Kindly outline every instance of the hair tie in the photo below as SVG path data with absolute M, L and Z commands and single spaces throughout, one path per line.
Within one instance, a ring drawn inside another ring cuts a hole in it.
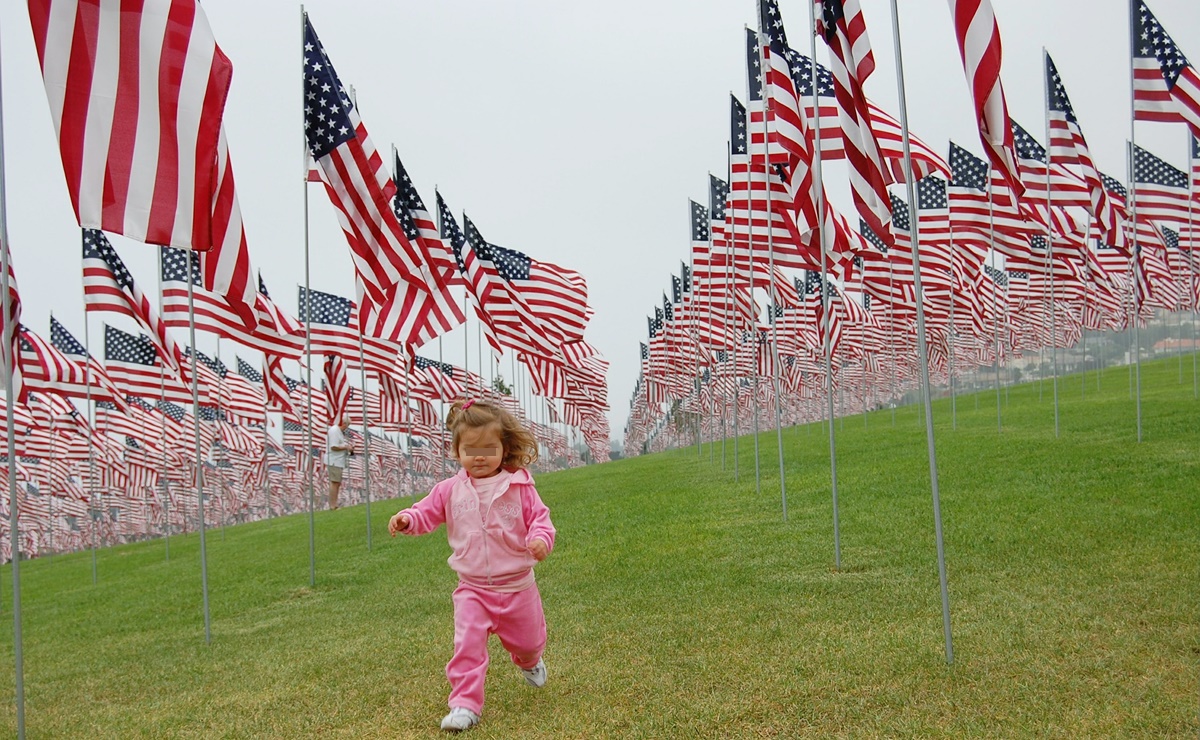
M 469 407 L 475 403 L 474 399 L 470 399 L 465 402 L 461 407 L 461 411 L 466 411 Z

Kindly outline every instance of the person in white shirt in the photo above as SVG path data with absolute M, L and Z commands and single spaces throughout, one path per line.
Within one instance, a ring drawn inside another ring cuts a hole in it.
M 344 470 L 347 465 L 349 454 L 352 448 L 344 433 L 350 426 L 348 419 L 342 418 L 339 422 L 329 428 L 327 435 L 327 443 L 326 466 L 329 483 L 328 497 L 330 510 L 335 510 L 339 508 L 338 501 Z

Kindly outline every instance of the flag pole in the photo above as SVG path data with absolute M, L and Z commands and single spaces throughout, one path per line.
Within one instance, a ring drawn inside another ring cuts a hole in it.
M 302 133 L 302 137 L 304 153 L 302 157 L 304 169 L 302 178 L 303 188 L 305 301 L 305 358 L 307 404 L 305 437 L 306 477 L 308 500 L 309 528 L 310 586 L 316 586 L 315 571 L 315 514 L 314 485 L 315 463 L 312 440 L 312 427 L 315 421 L 313 406 L 312 379 L 311 326 L 310 242 L 308 188 L 308 164 L 311 153 L 308 145 L 306 133 Z M 307 13 L 301 4 L 301 41 L 302 59 L 306 38 Z
M 956 328 L 954 311 L 955 301 L 955 285 L 957 281 L 957 273 L 955 262 L 953 220 L 948 217 L 949 230 L 948 234 L 951 271 L 950 280 L 949 319 L 949 328 L 947 340 L 949 359 L 949 385 L 951 393 L 952 430 L 956 430 L 957 426 L 956 414 L 955 347 Z M 949 204 L 947 197 L 947 209 Z
M 1046 163 L 1047 247 L 1046 268 L 1048 273 L 1050 297 L 1050 337 L 1052 356 L 1052 377 L 1054 405 L 1055 437 L 1060 437 L 1060 416 L 1058 386 L 1057 365 L 1056 294 L 1053 259 L 1054 241 L 1052 222 L 1052 200 L 1051 181 L 1052 149 L 1050 138 L 1050 79 L 1044 79 L 1045 94 L 1044 99 L 1046 144 Z M 1048 68 L 1049 55 L 1043 46 L 1044 68 Z
M 740 378 L 738 372 L 738 332 L 736 327 L 740 324 L 737 313 L 733 290 L 736 279 L 736 209 L 734 208 L 727 222 L 730 226 L 727 247 L 726 297 L 729 308 L 728 314 L 734 318 L 730 323 L 733 327 L 732 340 L 734 402 L 732 411 L 733 437 L 733 457 L 735 484 L 740 482 L 739 444 L 740 430 Z M 733 187 L 732 170 L 732 148 L 733 144 L 732 140 L 727 143 L 727 167 L 729 174 L 729 185 L 731 192 Z M 747 199 L 748 206 L 752 195 L 752 188 L 748 185 Z M 748 228 L 752 222 L 752 211 L 748 209 Z M 748 138 L 747 142 L 748 162 L 751 143 Z M 731 104 L 734 99 L 731 91 Z
M 1127 158 L 1127 170 L 1130 184 L 1129 193 L 1133 239 L 1133 246 L 1131 264 L 1131 317 L 1133 338 L 1134 372 L 1131 379 L 1135 398 L 1137 441 L 1142 442 L 1141 376 L 1140 371 L 1140 343 L 1139 332 L 1140 316 L 1139 285 L 1142 279 L 1142 273 L 1139 269 L 1140 247 L 1138 243 L 1135 166 L 1136 144 L 1131 137 Z M 1131 120 L 1131 129 L 1135 129 L 1135 121 Z
M 753 396 L 752 400 L 754 428 L 755 472 L 756 494 L 761 494 L 761 480 L 759 406 L 758 384 L 759 380 L 757 338 L 757 307 L 754 295 L 754 262 L 753 179 L 754 174 L 753 161 L 752 111 L 750 105 L 752 101 L 748 89 L 747 100 L 747 109 L 748 170 L 748 271 L 750 302 L 752 308 L 751 331 L 754 337 L 755 361 L 753 371 Z M 770 144 L 768 139 L 764 139 L 766 186 L 769 193 L 770 187 L 769 166 Z M 762 31 L 760 26 L 756 40 L 758 46 L 760 68 L 764 73 L 761 35 Z M 764 120 L 764 136 L 766 132 L 766 85 L 762 89 L 761 104 Z M 767 213 L 767 229 L 771 229 L 771 217 Z M 761 25 L 761 13 L 759 21 Z
M 169 486 L 166 473 L 167 467 L 166 459 L 165 417 L 160 421 L 161 469 L 161 486 L 163 494 L 165 560 L 169 561 L 170 514 L 169 493 Z M 157 249 L 156 254 L 158 269 L 158 289 L 159 299 L 158 303 L 159 315 L 162 316 L 163 312 L 162 263 L 162 249 Z M 165 402 L 165 363 L 161 363 L 160 368 L 160 400 Z M 190 273 L 186 279 L 191 280 Z M 90 365 L 90 354 L 87 361 Z
M 364 351 L 364 341 L 361 330 L 358 334 L 358 344 L 360 367 L 360 381 L 362 385 L 362 401 L 364 449 L 364 459 L 363 457 L 366 512 L 367 542 L 368 551 L 372 550 L 371 513 L 370 462 L 370 439 L 368 411 L 367 384 Z
M 98 583 L 96 520 L 97 496 L 95 482 L 95 472 L 94 449 L 92 435 L 88 434 L 88 467 L 89 519 L 91 535 L 91 558 L 93 585 Z M 84 340 L 85 352 L 89 360 L 88 366 L 85 370 L 85 404 L 90 425 L 94 425 L 94 414 L 91 399 L 91 386 L 89 314 L 86 304 L 86 286 L 84 286 L 85 297 L 84 316 Z M 4 280 L 8 279 L 7 266 L 4 271 Z M 4 293 L 7 301 L 7 288 Z M 13 400 L 10 392 L 9 399 Z M 5 245 L 7 250 L 7 239 Z
M 1133 25 L 1133 13 L 1130 17 L 1130 138 L 1127 159 L 1127 171 L 1129 179 L 1129 199 L 1133 238 L 1133 244 L 1131 265 L 1134 278 L 1133 282 L 1133 348 L 1135 356 L 1137 442 L 1142 442 L 1142 420 L 1139 329 L 1140 311 L 1137 286 L 1138 274 L 1136 262 L 1139 256 L 1137 218 L 1136 179 L 1135 163 L 1136 147 L 1136 128 L 1135 73 L 1133 67 L 1135 36 Z
M 710 393 L 709 392 L 710 424 L 709 446 L 710 450 L 710 465 L 715 465 L 715 440 L 716 432 L 715 403 L 717 396 L 715 390 L 716 366 L 711 366 L 709 375 Z M 708 254 L 709 264 L 712 265 L 712 250 L 713 242 L 712 227 L 713 205 L 712 192 L 713 176 L 709 170 L 709 208 L 707 216 L 709 221 L 708 226 Z M 692 296 L 693 308 L 697 301 L 697 294 L 695 288 L 695 256 L 692 250 L 689 258 L 691 265 L 687 279 L 687 288 L 686 293 Z M 714 318 L 713 305 L 710 300 L 706 300 L 707 323 L 711 339 Z M 722 410 L 721 421 L 723 451 L 724 449 L 724 414 Z M 710 354 L 710 365 L 714 365 L 711 360 L 714 356 Z M 681 289 L 685 281 L 681 280 Z
M 990 256 L 994 273 L 993 278 L 995 285 L 993 293 L 994 380 L 995 384 L 997 407 L 997 426 L 998 432 L 1002 431 L 1002 409 L 1000 383 L 1000 369 L 1001 347 L 999 335 L 999 317 L 1000 313 L 998 295 L 1001 286 L 998 278 L 999 270 L 996 266 L 996 258 L 993 189 L 991 171 L 990 166 L 987 175 L 987 191 L 989 218 L 989 236 Z M 1003 287 L 1007 291 L 1007 279 Z
M 1188 239 L 1184 243 L 1188 244 L 1189 279 L 1187 284 L 1188 294 L 1188 300 L 1192 309 L 1191 334 L 1191 344 L 1193 360 L 1193 389 L 1194 399 L 1200 398 L 1200 386 L 1197 379 L 1197 356 L 1196 337 L 1197 295 L 1196 273 L 1194 262 L 1194 254 L 1196 247 L 1196 238 L 1193 217 L 1193 202 L 1197 195 L 1195 191 L 1195 154 L 1197 147 L 1200 143 L 1194 135 L 1189 134 L 1188 160 L 1189 164 L 1188 175 L 1189 189 L 1187 225 Z
M 953 655 L 949 601 L 943 537 L 936 449 L 930 393 L 930 386 L 923 303 L 923 293 L 919 252 L 919 219 L 913 218 L 911 239 L 913 243 L 914 281 L 916 296 L 918 352 L 922 376 L 922 393 L 925 415 L 931 485 L 942 605 L 946 660 L 947 664 L 953 664 Z M 891 7 L 900 115 L 907 197 L 910 213 L 916 213 L 912 163 L 911 154 L 897 0 L 890 0 Z
M 191 279 L 195 257 L 194 250 L 190 249 L 186 252 L 188 256 L 188 281 L 189 340 L 191 347 L 191 387 L 193 407 L 193 428 L 195 444 L 196 464 L 195 486 L 197 495 L 199 522 L 202 592 L 206 643 L 211 643 L 211 622 L 209 604 L 206 547 L 203 466 L 200 431 L 198 383 L 198 352 L 196 348 L 194 298 L 194 285 Z
M 445 479 L 446 459 L 446 455 L 450 452 L 446 449 L 445 430 L 445 425 L 444 421 L 446 417 L 444 401 L 440 399 L 439 393 L 439 407 L 441 415 L 441 421 L 444 423 L 439 424 L 439 440 L 441 448 L 441 477 Z M 443 360 L 443 347 L 442 336 L 438 335 L 438 360 L 440 364 Z M 514 383 L 514 391 L 515 389 L 515 377 L 516 373 L 515 364 L 515 354 L 514 357 L 513 365 Z
M 14 375 L 17 358 L 17 342 L 7 340 L 18 337 L 10 291 L 10 246 L 7 228 L 7 204 L 4 150 L 2 89 L 0 89 L 0 301 L 3 305 L 3 348 L 6 397 L 10 408 L 6 418 L 7 485 L 9 493 L 9 518 L 13 592 L 14 667 L 15 673 L 17 736 L 25 740 L 25 704 L 19 562 L 20 560 L 16 476 Z M 93 564 L 93 581 L 95 584 L 95 568 Z
M 783 520 L 787 522 L 787 507 L 786 478 L 783 447 L 780 390 L 778 379 L 778 346 L 777 323 L 775 315 L 778 305 L 778 300 L 775 288 L 775 267 L 773 242 L 772 211 L 772 194 L 769 155 L 766 159 L 765 171 L 767 184 L 766 194 L 767 214 L 767 232 L 769 275 L 768 294 L 771 303 L 768 313 L 771 329 L 771 338 L 769 352 L 771 363 L 771 385 L 774 398 L 776 431 Z M 769 142 L 770 116 L 766 113 L 770 98 L 764 94 L 764 108 L 763 125 L 764 141 Z M 760 42 L 760 65 L 765 69 L 763 61 Z
M 1083 356 L 1081 378 L 1081 398 L 1086 397 L 1087 349 L 1087 335 L 1088 293 L 1087 286 L 1091 285 L 1091 276 L 1090 243 L 1091 230 L 1096 219 L 1089 211 L 1087 228 L 1085 232 L 1085 239 L 1084 248 L 1087 255 L 1083 261 L 1085 273 L 1084 278 L 1083 303 L 1081 317 L 1081 336 L 1083 347 Z
M 817 20 L 814 6 L 809 3 L 810 25 L 808 34 L 810 38 L 810 84 L 812 91 L 812 124 L 815 128 L 813 139 L 814 188 L 816 199 L 816 227 L 821 257 L 821 270 L 822 342 L 824 351 L 826 396 L 828 415 L 828 437 L 829 441 L 835 564 L 835 570 L 841 570 L 840 515 L 837 466 L 832 363 L 832 306 L 827 275 L 828 268 L 827 235 L 824 226 L 824 197 L 822 152 L 818 95 L 816 51 Z

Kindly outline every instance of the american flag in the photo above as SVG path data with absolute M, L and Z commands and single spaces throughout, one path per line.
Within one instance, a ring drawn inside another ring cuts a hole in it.
M 418 356 L 413 356 L 413 373 L 422 385 L 427 385 L 433 390 L 435 395 L 445 401 L 451 401 L 465 397 L 465 389 L 456 377 L 456 370 L 452 365 Z
M 749 149 L 749 162 L 760 168 L 766 162 L 777 165 L 762 173 L 772 181 L 777 178 L 785 184 L 789 197 L 771 205 L 775 211 L 782 212 L 793 232 L 793 240 L 799 242 L 817 223 L 814 173 L 812 167 L 811 137 L 808 131 L 805 113 L 795 84 L 784 27 L 776 0 L 759 0 L 759 38 L 755 41 L 766 73 L 758 87 L 750 88 L 760 90 L 765 111 L 765 127 L 770 139 L 764 138 L 765 154 L 756 147 Z
M 326 355 L 324 366 L 325 386 L 325 394 L 330 414 L 329 418 L 335 422 L 342 419 L 347 410 L 351 397 L 351 389 L 347 375 L 345 365 L 339 355 Z
M 217 358 L 208 356 L 201 352 L 196 352 L 196 364 L 197 384 L 201 403 L 206 403 L 225 410 L 229 408 L 230 402 L 228 392 L 224 382 L 227 372 L 226 366 Z M 185 348 L 185 355 L 190 359 L 186 367 L 191 371 L 192 348 Z
M 518 357 L 528 370 L 532 383 L 532 389 L 535 394 L 550 398 L 559 398 L 564 397 L 569 393 L 567 377 L 563 370 L 563 366 L 538 357 L 520 353 Z
M 766 117 L 770 125 L 768 161 L 784 164 L 789 172 L 794 170 L 798 164 L 810 165 L 811 159 L 806 121 L 794 83 L 787 53 L 789 48 L 777 0 L 758 0 L 760 38 L 757 43 L 757 50 L 765 64 L 765 76 L 759 77 L 763 99 L 766 103 Z
M 359 341 L 361 336 L 364 361 L 367 367 L 391 372 L 396 366 L 400 345 L 380 339 L 363 336 L 358 329 L 356 304 L 348 299 L 315 290 L 309 291 L 300 285 L 298 297 L 300 321 L 311 320 L 311 353 L 316 354 L 339 354 L 351 368 L 359 366 Z M 311 315 L 308 305 L 311 299 Z
M 359 318 L 361 328 L 369 334 L 416 346 L 462 323 L 464 318 L 441 280 L 430 269 L 432 261 L 425 248 L 408 240 L 389 203 L 397 190 L 354 105 L 342 85 L 306 14 L 303 79 L 305 103 L 305 128 L 311 154 L 322 169 L 326 191 L 336 210 L 350 249 L 365 308 Z
M 149 299 L 136 284 L 132 276 L 103 233 L 94 229 L 84 229 L 82 233 L 85 311 L 110 311 L 126 315 L 136 320 L 148 333 L 168 369 L 177 376 L 182 374 L 183 354 L 167 331 L 167 326 L 158 316 Z
M 1090 200 L 1085 183 L 1078 175 L 1060 165 L 1051 167 L 1046 149 L 1022 126 L 1012 119 L 1014 142 L 1023 185 L 1026 189 L 1026 203 L 1044 210 L 1048 197 L 1052 206 L 1067 206 L 1090 207 Z
M 497 359 L 503 354 L 502 346 L 492 319 L 484 305 L 491 291 L 487 275 L 482 270 L 473 250 L 469 249 L 466 238 L 441 194 L 435 191 L 438 213 L 439 235 L 448 244 L 455 259 L 459 272 L 462 277 L 487 341 Z
M 774 246 L 776 265 L 801 270 L 819 263 L 819 251 L 805 237 L 791 210 L 792 197 L 786 184 L 774 173 L 770 175 L 751 156 L 747 122 L 747 108 L 731 94 L 730 176 L 724 235 L 732 242 L 734 255 L 750 261 L 754 257 L 766 261 L 768 247 Z M 771 209 L 767 208 L 768 188 L 770 189 Z M 815 202 L 811 207 L 815 214 Z
M 218 195 L 218 150 L 224 105 L 232 74 L 232 65 L 218 46 L 199 3 L 192 0 L 153 0 L 116 11 L 97 1 L 29 0 L 28 7 L 53 122 L 57 132 L 67 184 L 80 226 L 99 228 L 143 242 L 206 250 L 214 245 L 213 208 Z
M 1191 215 L 1187 223 L 1182 224 L 1181 235 L 1181 248 L 1188 251 L 1195 251 L 1200 243 L 1200 226 L 1197 222 L 1200 218 L 1200 138 L 1189 136 L 1190 196 L 1192 200 L 1192 208 Z
M 1131 0 L 1132 61 L 1134 116 L 1135 120 L 1170 122 L 1182 121 L 1187 124 L 1193 136 L 1200 136 L 1200 76 L 1152 13 L 1143 0 Z
M 1008 187 L 996 178 L 989 179 L 989 164 L 953 142 L 950 142 L 950 162 L 953 174 L 947 188 L 950 211 L 951 226 L 956 234 L 965 231 L 973 231 L 986 237 L 995 237 L 996 241 L 1013 249 L 1020 249 L 1031 227 L 1022 214 L 1007 198 Z
M 1001 37 L 990 0 L 948 0 L 951 10 L 961 57 L 968 84 L 971 89 L 981 141 L 990 160 L 1019 201 L 1024 191 L 1020 178 L 1009 116 L 1000 75 L 1002 58 Z
M 1133 159 L 1133 186 L 1137 219 L 1138 223 L 1151 222 L 1169 226 L 1176 230 L 1188 221 L 1189 183 L 1187 174 L 1139 146 L 1131 144 Z M 1139 236 L 1143 233 L 1139 226 Z
M 560 357 L 558 336 L 555 326 L 547 324 L 529 303 L 525 295 L 519 289 L 510 289 L 510 282 L 501 273 L 501 265 L 509 274 L 520 265 L 509 266 L 506 260 L 508 250 L 501 251 L 486 241 L 470 219 L 463 214 L 465 243 L 474 262 L 468 265 L 468 278 L 475 285 L 483 307 L 500 341 L 517 350 L 553 359 Z
M 1137 305 L 1174 310 L 1178 302 L 1178 291 L 1171 273 L 1169 252 L 1178 248 L 1178 233 L 1164 226 L 1160 230 L 1160 239 L 1151 242 L 1139 241 L 1135 248 L 1135 278 Z
M 263 292 L 254 292 L 255 320 L 253 330 L 247 330 L 235 307 L 225 298 L 204 288 L 199 261 L 192 261 L 193 300 L 196 328 L 230 339 L 252 348 L 297 359 L 303 351 L 303 337 L 301 328 L 295 320 L 284 316 Z M 166 326 L 176 328 L 189 327 L 187 279 L 188 273 L 188 251 L 168 247 L 161 250 L 162 318 Z
M 1085 205 L 1094 218 L 1102 240 L 1120 247 L 1124 247 L 1124 232 L 1120 223 L 1127 217 L 1108 196 L 1087 144 L 1060 76 L 1050 56 L 1046 54 L 1046 87 L 1048 95 L 1049 135 L 1049 156 L 1052 164 L 1056 159 L 1059 165 L 1078 165 L 1088 190 L 1089 202 Z
M 11 373 L 15 399 L 21 399 L 25 396 L 20 368 L 18 338 L 21 315 L 21 303 L 17 283 L 11 261 L 7 264 L 8 289 L 6 295 L 2 297 L 3 303 L 0 307 L 0 358 L 0 365 Z M 1 246 L 7 253 L 8 244 Z M 7 255 L 11 260 L 11 253 Z
M 228 409 L 234 414 L 255 423 L 261 422 L 265 412 L 266 401 L 261 375 L 238 356 L 236 374 L 226 372 L 222 377 L 223 387 L 229 402 Z
M 829 70 L 818 63 L 815 103 L 812 95 L 811 59 L 792 49 L 790 59 L 796 84 L 811 120 L 818 120 L 811 114 L 816 104 L 820 123 L 817 135 L 821 143 L 821 151 L 824 159 L 833 160 L 845 158 L 840 121 L 840 111 L 834 91 L 834 82 Z M 875 103 L 867 99 L 871 126 L 885 163 L 890 167 L 892 175 L 898 183 L 904 181 L 902 131 L 898 121 Z M 940 171 L 948 178 L 950 174 L 949 166 L 936 152 L 910 131 L 910 147 L 914 171 L 918 179 Z
M 24 385 L 27 390 L 41 391 L 70 397 L 86 397 L 88 393 L 87 370 L 78 362 L 68 357 L 52 344 L 22 325 L 19 329 L 20 353 L 19 362 Z M 93 397 L 102 398 L 106 395 L 97 387 L 92 393 Z
M 943 290 L 948 293 L 950 286 L 951 265 L 948 246 L 948 237 L 925 239 L 923 233 L 918 235 L 921 240 L 919 245 L 921 261 L 923 288 L 927 293 L 933 290 Z M 907 203 L 894 195 L 890 195 L 893 218 L 892 226 L 896 247 L 892 256 L 898 269 L 896 276 L 911 282 L 915 271 L 915 262 L 913 254 L 912 223 L 910 211 Z M 926 194 L 926 204 L 930 205 L 930 196 Z
M 119 411 L 116 405 L 108 401 L 100 401 L 96 403 L 95 424 L 96 430 L 101 434 L 130 437 L 149 442 L 158 442 L 162 435 L 161 423 L 139 407 L 131 405 L 126 412 Z
M 53 346 L 69 359 L 81 365 L 86 365 L 93 388 L 93 394 L 105 396 L 123 410 L 127 408 L 124 399 L 125 395 L 118 390 L 100 362 L 89 355 L 84 346 L 52 315 L 50 321 L 50 341 Z
M 246 237 L 239 204 L 235 190 L 233 171 L 223 126 L 219 133 L 217 163 L 217 188 L 212 201 L 212 248 L 198 254 L 205 288 L 221 298 L 227 303 L 245 331 L 253 331 L 258 321 L 255 309 L 256 296 Z
M 295 413 L 290 398 L 290 390 L 282 368 L 282 358 L 274 355 L 263 355 L 263 366 L 264 370 L 262 374 L 267 408 L 282 411 L 286 413 Z
M 850 165 L 850 180 L 853 199 L 859 215 L 879 234 L 887 234 L 885 226 L 891 218 L 887 185 L 893 181 L 890 170 L 885 165 L 871 125 L 871 116 L 862 86 L 874 69 L 875 63 L 866 30 L 866 26 L 858 0 L 821 0 L 816 17 L 817 34 L 823 36 L 829 47 L 835 96 L 838 100 L 845 153 Z
M 161 398 L 178 403 L 189 403 L 193 400 L 190 388 L 184 386 L 177 376 L 164 372 L 155 342 L 144 334 L 135 335 L 127 333 L 106 324 L 104 354 L 107 373 L 119 391 L 124 395 L 141 396 L 147 398 Z
M 393 201 L 393 209 L 408 239 L 412 242 L 421 244 L 431 257 L 433 268 L 447 285 L 458 285 L 463 283 L 463 279 L 458 270 L 454 254 L 441 238 L 437 223 L 432 215 L 428 211 L 398 155 L 394 151 L 394 181 L 397 188 Z

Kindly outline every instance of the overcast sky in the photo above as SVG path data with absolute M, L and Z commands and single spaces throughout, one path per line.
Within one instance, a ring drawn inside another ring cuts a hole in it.
M 645 340 L 646 320 L 688 253 L 688 198 L 706 202 L 707 174 L 725 175 L 729 91 L 745 99 L 743 26 L 755 24 L 755 0 L 511 0 L 314 1 L 304 5 L 343 83 L 354 86 L 363 121 L 385 158 L 393 143 L 431 211 L 435 185 L 457 215 L 466 211 L 486 239 L 584 274 L 595 314 L 585 336 L 611 364 L 608 379 L 612 435 L 620 438 L 638 369 L 638 342 Z M 208 0 L 202 4 L 218 42 L 235 67 L 224 121 L 252 258 L 276 301 L 293 313 L 304 276 L 303 156 L 300 5 L 272 0 Z M 27 326 L 46 335 L 51 312 L 82 340 L 84 329 L 79 234 L 64 181 L 25 3 L 0 3 L 7 223 Z M 1052 54 L 1099 168 L 1124 181 L 1124 141 L 1130 136 L 1128 0 L 993 0 L 1004 43 L 1003 77 L 1011 115 L 1044 143 L 1042 48 Z M 910 120 L 913 132 L 943 154 L 950 139 L 982 155 L 945 0 L 905 0 L 899 4 Z M 353 298 L 353 272 L 333 208 L 320 186 L 309 189 L 312 288 Z M 878 67 L 866 86 L 867 95 L 899 118 L 890 5 L 884 0 L 861 0 Z M 1200 61 L 1200 4 L 1193 0 L 1150 0 L 1151 9 L 1190 59 Z M 1180 168 L 1186 166 L 1187 142 L 1183 125 L 1138 124 L 1137 142 Z M 157 290 L 154 248 L 118 237 L 110 238 L 148 294 Z M 792 45 L 808 54 L 808 7 L 799 0 L 778 0 Z M 830 198 L 847 213 L 853 213 L 843 164 L 825 167 Z M 463 365 L 464 345 L 461 328 L 444 339 L 444 359 Z M 89 318 L 92 353 L 102 352 L 102 321 Z M 468 364 L 477 371 L 476 324 L 471 319 Z M 220 355 L 231 366 L 236 350 L 226 341 Z M 200 350 L 215 351 L 215 338 L 201 335 Z M 115 315 L 104 320 L 129 330 L 133 323 Z M 437 358 L 436 341 L 419 352 Z M 257 362 L 256 353 L 238 348 L 244 358 Z M 821 42 L 817 59 L 826 64 L 827 51 Z M 512 376 L 507 356 L 500 372 Z

